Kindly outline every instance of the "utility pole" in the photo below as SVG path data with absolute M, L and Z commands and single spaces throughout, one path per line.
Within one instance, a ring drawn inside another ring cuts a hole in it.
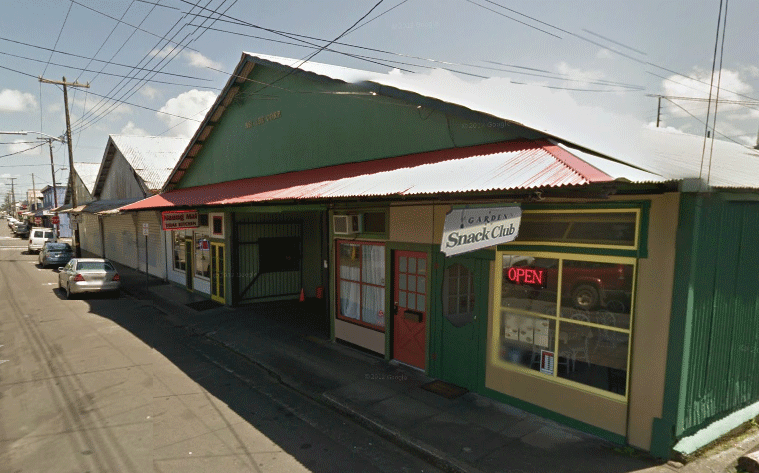
M 52 177 L 53 191 L 54 203 L 54 207 L 57 208 L 58 206 L 57 191 L 57 187 L 55 177 L 55 173 L 53 157 L 52 141 L 51 137 L 47 139 L 49 146 L 50 154 L 50 158 Z
M 658 128 L 660 123 L 660 119 L 661 103 L 661 96 L 658 96 L 658 103 L 657 112 L 656 127 Z
M 7 178 L 11 180 L 12 192 L 11 190 L 12 200 L 12 206 L 11 213 L 14 217 L 15 218 L 16 217 L 15 212 L 16 212 L 15 197 L 15 192 L 14 181 L 18 178 Z
M 32 201 L 34 202 L 33 207 L 35 207 L 29 210 L 37 210 L 37 187 L 34 183 L 34 173 L 32 173 Z
M 62 81 L 54 81 L 45 79 L 40 76 L 39 81 L 43 83 L 49 83 L 63 86 L 66 126 L 66 140 L 68 145 L 69 157 L 69 185 L 72 205 L 72 209 L 77 208 L 77 200 L 74 185 L 74 167 L 69 110 L 67 95 L 67 86 L 89 88 L 89 84 L 81 84 L 77 82 L 66 82 L 65 75 Z M 78 222 L 77 222 L 74 234 L 75 255 L 80 258 L 81 252 L 79 238 Z

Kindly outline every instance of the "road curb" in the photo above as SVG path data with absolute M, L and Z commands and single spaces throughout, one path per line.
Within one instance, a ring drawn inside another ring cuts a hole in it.
M 437 449 L 422 442 L 405 435 L 400 431 L 385 426 L 362 414 L 345 403 L 327 393 L 322 393 L 323 402 L 360 425 L 407 450 L 412 452 L 434 466 L 450 473 L 483 473 L 478 469 L 453 458 Z

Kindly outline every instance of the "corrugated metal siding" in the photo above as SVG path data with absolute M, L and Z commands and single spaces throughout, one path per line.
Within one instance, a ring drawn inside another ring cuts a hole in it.
M 79 230 L 80 246 L 83 251 L 99 256 L 103 255 L 100 225 L 97 216 L 92 214 L 80 214 L 81 221 L 79 224 Z
M 692 317 L 689 338 L 686 330 L 685 353 L 682 374 L 685 388 L 679 408 L 678 431 L 686 435 L 731 412 L 759 400 L 759 286 L 756 282 L 759 271 L 759 202 L 729 202 L 716 198 L 700 200 L 691 197 L 683 201 L 701 206 L 695 246 L 690 249 L 693 258 L 690 290 Z
M 132 268 L 137 268 L 136 260 L 138 256 L 136 245 L 136 234 L 134 222 L 131 214 L 119 215 L 104 216 L 103 219 L 105 238 L 105 257 Z
M 259 247 L 257 243 L 259 238 L 285 237 L 297 237 L 302 238 L 302 224 L 298 222 L 259 222 L 243 220 L 236 222 L 235 228 L 238 245 L 239 282 L 240 300 L 245 301 L 297 295 L 302 287 L 302 271 L 293 271 L 259 274 Z
M 142 235 L 142 229 L 144 222 L 149 225 L 149 233 L 147 241 L 149 274 L 166 279 L 166 253 L 164 250 L 164 243 L 160 221 L 158 212 L 147 211 L 137 213 L 138 217 L 138 231 L 139 245 L 138 270 L 145 271 L 145 236 Z

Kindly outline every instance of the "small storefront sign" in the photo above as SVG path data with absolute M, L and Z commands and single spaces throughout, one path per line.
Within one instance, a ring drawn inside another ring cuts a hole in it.
M 545 350 L 541 350 L 541 357 L 540 372 L 552 375 L 554 371 L 555 361 L 555 356 L 553 352 Z
M 441 245 L 441 250 L 446 256 L 450 256 L 496 245 L 514 240 L 518 234 L 522 211 L 518 206 L 504 207 L 454 209 L 446 215 Z
M 197 210 L 186 210 L 184 211 L 166 211 L 162 212 L 162 226 L 163 230 L 176 230 L 197 228 L 199 219 Z

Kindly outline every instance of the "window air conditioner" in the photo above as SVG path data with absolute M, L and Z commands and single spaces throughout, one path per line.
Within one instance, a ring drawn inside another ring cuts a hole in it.
M 360 215 L 333 215 L 333 232 L 337 235 L 352 235 L 361 231 L 361 222 Z

